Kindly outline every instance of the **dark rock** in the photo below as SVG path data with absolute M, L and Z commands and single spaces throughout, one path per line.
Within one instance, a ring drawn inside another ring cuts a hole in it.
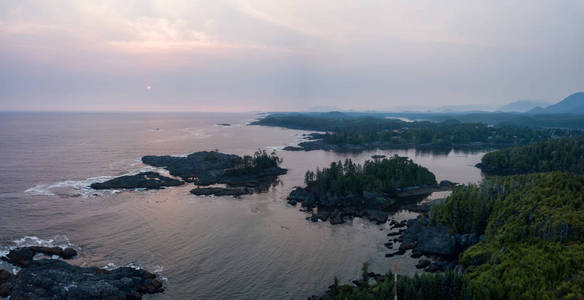
M 306 218 L 308 220 L 312 222 L 318 222 L 318 216 L 316 214 L 312 214 L 312 215 Z
M 385 257 L 393 257 L 394 255 L 394 253 L 387 253 L 386 252 Z
M 282 149 L 285 151 L 304 151 L 305 149 L 303 147 L 295 146 L 287 146 Z
M 444 272 L 446 269 L 448 265 L 448 263 L 446 262 L 441 261 L 432 263 L 428 266 L 425 269 L 426 272 L 431 272 L 433 273 L 438 272 Z
M 323 221 L 327 221 L 330 215 L 330 211 L 329 211 L 325 209 L 319 208 L 318 211 L 318 218 L 322 220 Z
M 333 225 L 345 223 L 341 213 L 338 209 L 335 209 L 331 214 L 329 220 L 329 222 Z
M 389 242 L 387 243 L 385 243 L 384 246 L 389 249 L 392 249 L 393 247 L 393 243 Z
M 388 237 L 395 236 L 397 236 L 401 234 L 400 232 L 391 232 L 387 234 Z
M 293 205 L 291 206 L 296 206 L 297 204 L 297 200 L 293 199 L 288 199 L 288 204 Z
M 378 224 L 382 224 L 386 222 L 387 222 L 388 217 L 388 213 L 385 211 L 372 209 L 368 209 L 364 211 L 370 221 L 374 221 Z
M 409 257 L 414 258 L 419 258 L 423 255 L 421 251 L 417 249 L 413 249 L 412 252 L 411 256 Z
M 2 269 L 0 269 L 0 283 L 2 283 L 10 280 L 13 276 L 9 271 Z
M 61 257 L 64 259 L 70 259 L 77 255 L 78 254 L 76 250 L 72 248 L 65 248 L 62 253 Z
M 13 284 L 11 292 L 11 299 L 139 299 L 145 294 L 161 293 L 164 287 L 154 274 L 141 270 L 125 267 L 110 271 L 97 268 L 88 268 L 71 265 L 59 260 L 43 259 L 30 262 L 26 267 L 21 270 Z
M 456 186 L 457 184 L 448 180 L 442 180 L 441 182 L 440 180 L 439 186 L 443 188 L 450 188 Z
M 402 236 L 403 242 L 405 244 L 411 245 L 413 243 L 417 242 L 416 248 L 424 254 L 436 255 L 448 257 L 454 257 L 457 253 L 457 247 L 456 238 L 448 232 L 447 228 L 443 225 L 435 226 L 427 226 L 427 220 L 423 219 L 421 220 L 417 219 L 408 221 L 408 227 Z
M 313 206 L 314 208 L 314 196 L 308 189 L 300 187 L 296 187 L 289 195 L 287 198 L 290 201 L 294 201 L 302 203 L 303 206 L 312 208 Z
M 199 185 L 209 185 L 219 183 L 235 186 L 259 187 L 268 185 L 276 180 L 277 176 L 285 174 L 288 170 L 278 167 L 269 168 L 258 170 L 240 167 L 243 161 L 242 157 L 235 155 L 211 151 L 204 151 L 191 154 L 185 157 L 161 156 L 143 156 L 142 161 L 146 164 L 167 169 L 171 175 L 180 177 L 187 182 L 194 182 Z
M 6 298 L 11 295 L 13 287 L 13 282 L 0 282 L 0 298 Z
M 212 195 L 219 196 L 231 196 L 238 197 L 242 195 L 252 194 L 254 190 L 246 187 L 237 187 L 225 188 L 215 187 L 203 188 L 199 187 L 190 191 L 193 195 L 204 196 Z
M 217 125 L 219 126 L 223 126 L 228 127 L 232 125 L 229 123 L 219 123 Z
M 405 242 L 401 243 L 399 249 L 406 250 L 415 248 L 418 244 L 418 242 L 416 241 L 407 241 L 409 242 Z
M 163 176 L 155 172 L 142 172 L 135 175 L 128 175 L 119 177 L 100 183 L 95 183 L 91 184 L 91 188 L 99 190 L 104 189 L 133 189 L 137 188 L 152 189 L 160 189 L 164 187 L 177 186 L 184 184 L 182 181 Z
M 430 261 L 425 259 L 421 259 L 416 265 L 415 267 L 418 269 L 423 269 L 429 266 L 431 263 Z
M 13 249 L 4 257 L 1 259 L 7 262 L 16 266 L 23 267 L 27 266 L 31 262 L 32 262 L 36 254 L 41 253 L 46 255 L 51 256 L 55 255 L 65 259 L 69 259 L 77 255 L 77 251 L 71 248 L 67 248 L 64 250 L 58 247 L 50 247 L 32 246 L 30 247 L 25 247 Z

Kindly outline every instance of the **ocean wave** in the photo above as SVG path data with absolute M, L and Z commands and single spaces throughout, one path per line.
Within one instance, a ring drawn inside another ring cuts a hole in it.
M 70 242 L 69 238 L 65 235 L 56 235 L 51 238 L 44 239 L 34 236 L 25 236 L 19 239 L 14 240 L 10 242 L 10 244 L 0 246 L 0 257 L 6 256 L 10 251 L 17 248 L 37 246 L 46 247 L 58 247 L 63 249 L 67 248 L 71 248 L 76 249 L 79 253 L 82 248 Z
M 135 175 L 139 173 L 152 171 L 157 172 L 164 176 L 173 177 L 166 169 L 149 166 L 145 166 L 138 169 L 133 170 L 118 176 L 102 176 L 92 177 L 82 180 L 67 180 L 49 184 L 38 184 L 25 190 L 24 193 L 37 196 L 55 196 L 57 195 L 67 197 L 76 197 L 80 196 L 86 198 L 103 196 L 107 194 L 115 194 L 122 191 L 116 189 L 110 190 L 95 190 L 91 188 L 91 184 L 96 183 L 103 182 L 120 176 Z M 144 189 L 135 189 L 135 191 L 141 191 Z

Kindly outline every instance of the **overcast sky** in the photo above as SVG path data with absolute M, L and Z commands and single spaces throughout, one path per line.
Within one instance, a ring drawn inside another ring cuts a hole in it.
M 169 111 L 200 110 L 209 111 L 302 110 L 316 106 L 333 106 L 345 109 L 389 109 L 397 107 L 434 107 L 442 105 L 497 105 L 521 99 L 541 99 L 556 102 L 574 92 L 584 90 L 584 0 L 519 0 L 427 0 L 370 0 L 350 1 L 336 0 L 252 1 L 194 0 L 128 1 L 30 1 L 0 1 L 0 110 L 142 110 Z

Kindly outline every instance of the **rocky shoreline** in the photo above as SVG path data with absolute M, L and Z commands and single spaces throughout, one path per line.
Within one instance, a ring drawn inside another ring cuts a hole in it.
M 309 189 L 305 187 L 297 187 L 287 196 L 288 204 L 294 206 L 301 202 L 301 210 L 312 214 L 306 219 L 315 222 L 319 220 L 326 222 L 327 221 L 334 225 L 343 223 L 356 217 L 364 217 L 375 223 L 380 224 L 387 222 L 390 211 L 394 210 L 403 205 L 418 201 L 434 192 L 449 190 L 457 184 L 445 180 L 437 184 L 429 186 L 417 186 L 398 189 L 392 197 L 386 194 L 365 191 L 360 195 L 355 195 L 339 196 L 327 194 L 318 196 Z
M 90 187 L 97 190 L 110 189 L 135 189 L 139 188 L 148 189 L 162 189 L 166 187 L 179 186 L 184 184 L 183 181 L 160 175 L 158 172 L 143 172 L 133 175 L 127 175 L 119 177 L 100 183 L 93 183 Z
M 138 174 L 121 176 L 104 182 L 91 184 L 92 189 L 135 189 L 139 188 L 150 189 L 161 189 L 167 187 L 183 185 L 187 182 L 200 186 L 190 192 L 196 195 L 215 195 L 219 196 L 228 195 L 239 196 L 256 192 L 266 191 L 269 187 L 277 182 L 277 177 L 287 173 L 286 169 L 275 166 L 259 169 L 238 167 L 249 157 L 242 157 L 231 154 L 226 154 L 215 151 L 202 151 L 190 154 L 184 157 L 168 156 L 142 156 L 142 163 L 152 166 L 167 169 L 172 176 L 180 178 L 181 180 L 163 176 L 155 172 L 142 172 Z M 227 184 L 226 188 L 217 187 L 213 188 L 200 188 L 215 184 Z
M 45 247 L 24 247 L 11 250 L 2 260 L 22 269 L 15 275 L 5 270 L 0 270 L 0 297 L 9 297 L 13 300 L 40 299 L 141 299 L 144 294 L 152 294 L 164 292 L 162 283 L 155 274 L 142 270 L 126 267 L 110 270 L 93 267 L 85 267 L 75 266 L 58 259 L 35 259 L 36 254 L 42 254 L 50 256 L 57 256 L 63 259 L 70 259 L 77 255 L 77 251 L 73 248 Z

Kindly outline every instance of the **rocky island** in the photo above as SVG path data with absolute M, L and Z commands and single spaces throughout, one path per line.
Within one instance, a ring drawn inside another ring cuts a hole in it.
M 263 191 L 277 180 L 277 176 L 284 174 L 288 171 L 279 166 L 282 161 L 273 151 L 270 155 L 264 150 L 258 150 L 253 156 L 247 155 L 242 157 L 231 154 L 226 154 L 215 151 L 203 151 L 190 154 L 185 157 L 165 156 L 143 156 L 142 161 L 146 164 L 167 169 L 171 175 L 179 177 L 187 182 L 191 182 L 199 186 L 206 186 L 218 184 L 224 184 L 228 187 L 199 188 L 195 189 L 191 193 L 198 195 L 241 195 L 256 191 Z M 240 188 L 245 187 L 249 189 Z
M 381 157 L 367 161 L 363 165 L 355 164 L 349 158 L 344 162 L 332 162 L 329 168 L 317 169 L 316 172 L 308 171 L 305 176 L 306 187 L 297 187 L 288 195 L 288 204 L 295 205 L 300 202 L 303 210 L 313 213 L 308 219 L 312 221 L 328 221 L 332 224 L 339 224 L 354 217 L 366 217 L 372 221 L 379 223 L 386 223 L 389 211 L 410 200 L 416 201 L 434 191 L 448 189 L 452 183 L 444 182 L 440 185 L 436 183 L 435 176 L 429 170 L 414 163 L 409 158 L 396 156 L 387 159 Z
M 70 264 L 58 259 L 35 259 L 35 255 L 40 254 L 59 257 L 63 259 L 69 259 L 77 255 L 77 251 L 71 248 L 47 247 L 39 247 L 35 246 L 14 249 L 1 259 L 22 269 L 15 275 L 5 270 L 0 270 L 0 297 L 9 297 L 14 300 L 27 299 L 120 299 L 142 299 L 143 294 L 150 294 L 159 293 L 164 291 L 162 283 L 155 274 L 142 270 L 126 267 L 109 270 L 93 267 L 81 267 Z
M 127 175 L 119 177 L 100 183 L 95 183 L 91 184 L 91 188 L 98 190 L 107 189 L 134 189 L 138 188 L 151 189 L 160 189 L 166 187 L 179 186 L 185 183 L 179 180 L 164 176 L 163 176 L 156 172 L 143 172 L 133 175 Z

